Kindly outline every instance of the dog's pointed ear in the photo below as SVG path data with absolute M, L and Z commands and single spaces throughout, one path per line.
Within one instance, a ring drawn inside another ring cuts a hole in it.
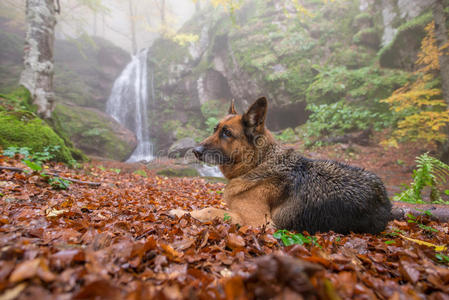
M 264 128 L 264 124 L 267 111 L 267 100 L 264 96 L 255 101 L 248 109 L 243 115 L 242 118 L 244 125 L 249 128 L 253 128 L 258 130 L 262 130 Z
M 236 100 L 232 99 L 231 104 L 228 111 L 228 114 L 238 114 L 235 108 L 235 101 Z

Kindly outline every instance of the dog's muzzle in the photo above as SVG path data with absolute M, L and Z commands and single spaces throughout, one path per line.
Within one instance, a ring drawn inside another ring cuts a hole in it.
M 197 159 L 202 160 L 203 152 L 204 154 L 204 148 L 205 150 L 204 146 L 198 146 L 193 149 L 193 152 Z
M 198 160 L 205 162 L 209 164 L 217 165 L 221 165 L 226 163 L 230 161 L 228 157 L 223 154 L 223 152 L 217 149 L 210 149 L 202 145 L 195 147 L 192 151 Z

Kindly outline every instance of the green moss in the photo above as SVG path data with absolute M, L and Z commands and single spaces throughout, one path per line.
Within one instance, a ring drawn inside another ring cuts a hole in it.
M 0 110 L 5 111 L 21 111 L 36 112 L 36 107 L 31 102 L 31 96 L 29 91 L 25 87 L 21 86 L 20 87 L 13 89 L 11 93 L 3 95 L 0 95 L 0 97 L 3 101 L 0 104 Z M 53 130 L 64 142 L 73 157 L 77 160 L 81 161 L 85 161 L 87 158 L 80 150 L 75 148 L 73 144 L 68 137 L 67 137 L 62 129 L 62 126 L 58 118 L 57 114 L 53 114 L 51 119 L 45 120 L 45 121 Z
M 60 146 L 60 150 L 56 154 L 56 160 L 63 162 L 68 162 L 73 160 L 70 151 L 66 146 L 64 142 L 53 130 L 49 125 L 29 111 L 16 111 L 12 112 L 0 112 L 0 146 L 5 149 L 9 147 L 29 147 L 35 152 L 42 152 L 46 146 Z
M 361 48 L 361 46 L 356 46 L 346 47 L 342 46 L 335 50 L 334 54 L 330 61 L 333 65 L 337 65 L 344 66 L 349 69 L 356 69 L 364 67 L 371 65 L 376 58 L 374 55 L 365 49 Z
M 62 104 L 57 104 L 55 110 L 54 114 L 58 116 L 60 124 L 63 124 L 60 129 L 62 130 L 64 135 L 68 137 L 77 147 L 90 154 L 100 156 L 111 159 L 120 160 L 126 159 L 131 153 L 133 149 L 116 135 L 113 130 L 113 121 L 106 117 L 102 117 L 101 112 L 91 109 L 74 106 L 70 106 Z
M 364 24 L 371 24 L 373 20 L 373 18 L 369 13 L 365 12 L 359 14 L 355 17 L 353 22 L 356 27 L 360 26 Z
M 65 131 L 59 116 L 57 113 L 53 112 L 52 117 L 51 119 L 47 120 L 47 122 L 53 129 L 64 141 L 66 145 L 70 151 L 72 156 L 78 161 L 83 162 L 88 161 L 87 157 L 80 149 L 76 148 L 72 141 L 71 142 L 70 138 Z
M 196 177 L 200 176 L 199 172 L 195 169 L 193 168 L 189 168 L 185 167 L 187 168 L 169 168 L 157 171 L 157 175 L 161 176 L 174 177 Z
M 13 111 L 18 110 L 26 110 L 34 112 L 36 111 L 34 106 L 32 105 L 30 92 L 22 86 L 12 89 L 10 93 L 6 94 L 0 94 L 0 97 L 4 100 L 0 104 L 2 106 L 6 109 L 3 110 Z

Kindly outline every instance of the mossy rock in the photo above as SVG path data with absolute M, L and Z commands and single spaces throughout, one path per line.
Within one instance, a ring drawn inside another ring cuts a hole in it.
M 184 167 L 186 168 L 168 168 L 157 171 L 157 175 L 161 176 L 174 177 L 199 177 L 200 173 L 194 168 Z
M 432 21 L 432 14 L 429 12 L 411 20 L 400 26 L 392 42 L 380 50 L 378 55 L 380 64 L 381 67 L 402 69 L 412 71 L 415 69 L 415 64 L 421 45 L 421 40 L 426 36 L 425 28 L 428 23 Z
M 36 106 L 31 103 L 31 95 L 29 91 L 23 86 L 19 86 L 19 87 L 11 89 L 12 91 L 8 94 L 0 94 L 0 111 L 5 111 L 14 112 L 21 111 L 26 112 L 24 111 L 35 113 L 36 111 Z M 87 161 L 87 157 L 78 149 L 76 149 L 71 141 L 64 133 L 61 125 L 57 117 L 58 116 L 53 115 L 51 119 L 44 120 L 53 130 L 64 142 L 68 149 L 69 149 L 72 156 L 74 158 L 78 161 Z
M 52 146 L 59 146 L 59 151 L 55 155 L 57 161 L 66 162 L 73 160 L 72 156 L 69 149 L 64 142 L 53 130 L 48 124 L 31 112 L 27 111 L 14 111 L 8 112 L 4 111 L 0 113 L 0 146 L 4 149 L 11 147 L 29 147 L 35 152 L 39 152 L 43 151 L 45 147 Z
M 359 31 L 353 38 L 353 43 L 362 45 L 376 49 L 378 49 L 380 44 L 380 37 L 378 31 L 374 28 L 366 28 Z
M 124 160 L 129 157 L 132 152 L 136 147 L 137 143 L 135 136 L 131 131 L 125 128 L 118 123 L 111 117 L 101 111 L 91 108 L 81 107 L 69 104 L 57 104 L 54 113 L 58 118 L 64 132 L 76 146 L 87 154 L 120 161 Z
M 361 13 L 354 18 L 353 25 L 357 28 L 363 29 L 364 28 L 368 28 L 372 26 L 373 26 L 373 16 L 370 14 L 366 12 L 362 12 L 364 13 Z

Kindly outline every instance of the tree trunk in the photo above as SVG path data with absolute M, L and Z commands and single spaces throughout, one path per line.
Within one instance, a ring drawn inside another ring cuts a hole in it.
M 26 17 L 27 27 L 24 54 L 24 69 L 21 75 L 20 84 L 27 88 L 31 93 L 33 104 L 37 105 L 37 113 L 44 118 L 50 118 L 54 107 L 53 80 L 54 69 L 53 58 L 54 32 L 56 21 L 56 10 L 54 0 L 26 0 Z
M 128 0 L 129 6 L 130 27 L 131 33 L 131 39 L 132 53 L 134 56 L 137 52 L 137 43 L 136 36 L 135 21 L 134 8 L 133 10 L 132 0 Z
M 201 8 L 200 0 L 197 0 L 195 3 L 195 11 L 198 12 L 202 9 Z
M 447 7 L 449 5 L 449 1 L 443 0 L 437 0 L 434 5 L 433 10 L 433 15 L 435 23 L 435 35 L 437 42 L 437 46 L 441 48 L 445 45 L 449 45 L 449 39 L 448 30 L 446 25 L 447 21 L 447 16 L 444 10 L 445 6 Z M 449 49 L 440 50 L 439 62 L 440 66 L 440 71 L 442 87 L 442 91 L 445 102 L 449 105 L 449 54 L 448 56 Z
M 435 35 L 438 47 L 440 48 L 445 45 L 449 45 L 449 40 L 447 24 L 447 16 L 444 10 L 444 8 L 449 6 L 449 1 L 445 0 L 436 0 L 433 9 L 433 15 L 435 23 Z M 449 49 L 446 48 L 440 51 L 439 61 L 441 82 L 442 90 L 443 97 L 449 108 L 449 54 L 448 56 Z M 448 138 L 446 141 L 440 144 L 441 160 L 447 163 L 449 162 L 449 128 L 445 128 Z

